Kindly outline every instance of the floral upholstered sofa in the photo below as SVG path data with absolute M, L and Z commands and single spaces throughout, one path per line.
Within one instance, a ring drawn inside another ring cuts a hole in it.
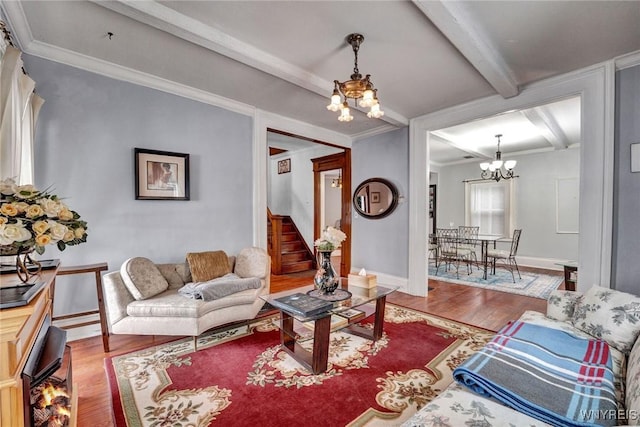
M 570 291 L 554 291 L 548 300 L 546 315 L 533 311 L 526 311 L 519 320 L 563 331 L 577 337 L 602 339 L 608 344 L 612 360 L 617 410 L 585 414 L 590 419 L 576 420 L 575 425 L 640 425 L 640 342 L 637 338 L 640 331 L 640 297 L 609 289 L 595 286 L 583 294 Z M 496 400 L 479 395 L 454 381 L 451 385 L 404 423 L 402 427 L 435 426 L 439 427 L 476 426 L 546 426 L 551 425 L 508 407 Z
M 111 334 L 156 335 L 197 336 L 214 327 L 237 321 L 253 319 L 265 303 L 260 297 L 269 293 L 271 260 L 266 250 L 251 246 L 240 251 L 237 256 L 228 256 L 222 251 L 187 254 L 187 261 L 173 264 L 156 264 L 145 258 L 138 257 L 127 260 L 119 271 L 110 272 L 104 276 L 104 292 L 107 320 Z M 235 279 L 254 279 L 251 287 L 247 286 L 240 289 L 228 289 L 214 299 L 188 297 L 183 290 L 196 282 L 215 281 L 232 275 Z M 206 262 L 213 259 L 217 264 Z

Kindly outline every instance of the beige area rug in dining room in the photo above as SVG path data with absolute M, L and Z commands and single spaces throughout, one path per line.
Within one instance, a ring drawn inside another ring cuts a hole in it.
M 482 271 L 472 266 L 472 273 L 468 276 L 466 266 L 461 264 L 457 278 L 455 268 L 450 267 L 448 271 L 441 265 L 436 275 L 436 269 L 433 265 L 429 265 L 428 269 L 429 279 L 488 289 L 532 297 L 542 299 L 547 299 L 552 291 L 558 289 L 564 280 L 562 276 L 555 276 L 543 274 L 535 274 L 528 272 L 521 272 L 521 278 L 518 278 L 518 273 L 514 271 L 515 279 L 514 283 L 510 272 L 503 269 L 496 269 L 496 275 L 489 274 L 486 280 L 482 277 Z

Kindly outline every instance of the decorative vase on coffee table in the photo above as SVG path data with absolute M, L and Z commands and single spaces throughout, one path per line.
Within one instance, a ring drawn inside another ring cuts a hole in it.
M 339 284 L 339 276 L 335 271 L 331 263 L 331 250 L 317 250 L 318 266 L 318 270 L 314 278 L 315 288 L 319 290 L 324 294 L 331 294 L 335 291 Z

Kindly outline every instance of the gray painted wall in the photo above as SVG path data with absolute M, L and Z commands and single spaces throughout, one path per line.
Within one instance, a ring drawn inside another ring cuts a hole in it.
M 557 234 L 556 229 L 556 179 L 561 178 L 579 177 L 580 149 L 567 149 L 519 156 L 505 155 L 504 159 L 513 159 L 518 161 L 515 171 L 520 177 L 516 179 L 515 228 L 523 228 L 518 255 L 542 258 L 569 259 L 578 259 L 578 234 Z M 448 228 L 452 221 L 455 227 L 465 225 L 464 210 L 464 179 L 480 178 L 480 169 L 477 162 L 438 168 L 437 207 L 437 227 Z M 576 216 L 578 212 L 578 202 L 577 197 L 574 201 Z
M 44 258 L 60 258 L 65 266 L 106 261 L 113 271 L 129 256 L 146 256 L 157 262 L 180 261 L 187 252 L 223 248 L 231 254 L 252 243 L 252 121 L 249 117 L 172 95 L 107 78 L 53 62 L 25 55 L 26 68 L 37 83 L 37 91 L 46 101 L 40 115 L 36 136 L 36 184 L 41 187 L 50 186 L 89 222 L 89 242 L 60 253 L 53 247 L 47 249 Z M 638 293 L 638 266 L 634 263 L 639 233 L 634 222 L 640 207 L 638 193 L 640 174 L 628 173 L 629 143 L 640 142 L 638 114 L 640 97 L 639 66 L 619 73 L 617 108 L 616 199 L 614 265 L 617 287 Z M 380 220 L 369 220 L 353 214 L 352 266 L 406 278 L 408 267 L 408 203 L 402 202 L 391 216 Z M 191 202 L 134 201 L 133 147 L 191 153 Z M 404 197 L 408 192 L 408 132 L 405 128 L 353 142 L 353 188 L 368 177 L 383 177 L 392 181 Z M 96 300 L 92 277 L 60 277 L 56 301 L 56 315 L 94 309 Z M 445 206 L 454 195 L 439 187 L 438 206 Z M 535 232 L 523 236 L 521 254 L 537 254 L 526 242 Z M 522 158 L 518 173 L 533 175 Z M 446 213 L 437 212 L 439 221 L 449 221 Z M 439 183 L 445 182 L 445 172 L 440 169 Z M 547 221 L 554 212 L 548 209 L 543 212 Z M 453 217 L 453 222 L 462 223 L 462 217 Z M 555 194 L 555 190 L 548 186 L 546 193 Z M 571 257 L 563 249 L 561 257 Z M 531 209 L 531 204 L 518 209 Z M 562 176 L 570 175 L 564 168 Z M 464 176 L 475 176 L 475 171 Z
M 341 204 L 342 190 L 340 187 L 331 187 L 332 179 L 337 179 L 339 175 L 328 172 L 324 177 L 324 222 L 321 222 L 321 229 L 324 229 L 329 226 L 335 226 L 337 222 L 341 220 L 342 214 Z
M 42 188 L 52 186 L 56 193 L 67 198 L 67 203 L 88 222 L 88 242 L 59 253 L 55 247 L 48 247 L 43 258 L 60 258 L 63 265 L 87 264 L 107 261 L 111 270 L 118 269 L 124 260 L 133 256 L 147 257 L 156 262 L 184 261 L 186 252 L 222 249 L 232 254 L 252 243 L 252 118 L 183 98 L 97 75 L 53 62 L 25 55 L 26 68 L 37 83 L 37 91 L 45 100 L 37 125 L 35 147 L 36 185 Z M 134 197 L 134 147 L 189 153 L 191 166 L 191 201 L 137 201 Z M 93 276 L 62 276 L 56 289 L 55 314 L 84 311 L 97 306 Z
M 640 239 L 640 227 L 637 222 L 640 217 L 640 173 L 630 173 L 630 158 L 631 144 L 640 142 L 640 65 L 616 72 L 616 111 L 614 169 L 615 170 L 614 199 L 612 282 L 614 288 L 635 294 L 640 294 L 640 265 L 638 261 L 638 243 Z
M 353 209 L 352 226 L 352 268 L 361 268 L 400 277 L 407 277 L 408 263 L 409 210 L 407 200 L 401 200 L 396 210 L 385 218 L 372 220 L 359 216 Z M 354 191 L 361 182 L 369 178 L 376 177 L 386 178 L 396 186 L 401 196 L 408 195 L 408 180 L 409 138 L 408 127 L 354 142 L 352 150 L 352 182 Z

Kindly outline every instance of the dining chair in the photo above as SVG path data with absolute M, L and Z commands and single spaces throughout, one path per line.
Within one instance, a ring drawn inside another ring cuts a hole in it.
M 458 236 L 458 229 L 454 228 L 436 228 L 436 237 L 453 237 L 457 238 Z
M 427 240 L 428 250 L 428 255 L 427 264 L 429 261 L 429 259 L 433 258 L 434 262 L 434 264 L 437 268 L 438 262 L 438 252 L 437 237 L 434 235 L 429 235 L 428 242 Z
M 460 243 L 459 247 L 464 249 L 468 249 L 475 263 L 477 268 L 480 269 L 477 258 L 476 252 L 477 240 L 479 232 L 479 226 L 458 226 L 458 236 L 460 239 Z
M 487 250 L 487 256 L 492 265 L 492 274 L 495 274 L 496 261 L 500 260 L 505 268 L 511 273 L 513 281 L 515 284 L 515 279 L 513 271 L 516 270 L 520 280 L 521 277 L 515 257 L 516 257 L 522 230 L 517 228 L 513 233 L 513 236 L 511 240 L 511 247 L 509 251 L 505 250 L 491 249 Z
M 455 265 L 456 271 L 456 277 L 459 278 L 459 271 L 460 263 L 465 262 L 467 265 L 468 274 L 471 274 L 470 261 L 471 263 L 471 250 L 460 247 L 460 242 L 457 229 L 437 229 L 436 234 L 438 249 L 438 263 L 436 266 L 436 275 L 438 274 L 439 268 L 442 264 L 444 262 L 447 271 L 450 265 Z
M 439 264 L 439 256 L 440 250 L 438 242 L 438 238 L 445 237 L 457 238 L 457 229 L 449 228 L 436 228 L 436 232 L 429 236 L 428 246 L 429 250 L 428 253 L 428 257 L 431 257 L 431 254 L 433 254 L 434 264 L 437 268 Z

